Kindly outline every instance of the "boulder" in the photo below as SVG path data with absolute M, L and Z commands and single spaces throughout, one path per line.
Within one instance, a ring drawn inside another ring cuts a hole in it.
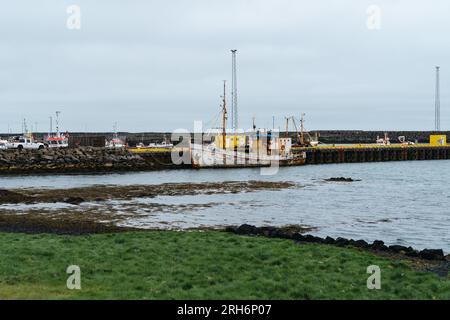
M 383 241 L 379 240 L 375 240 L 371 245 L 370 247 L 374 250 L 381 251 L 387 251 L 388 249 L 388 248 L 384 243 Z
M 305 236 L 300 233 L 295 233 L 292 235 L 292 239 L 296 241 L 304 241 Z
M 369 245 L 366 241 L 362 240 L 357 240 L 352 243 L 353 246 L 361 248 L 368 248 L 369 246 Z
M 255 226 L 246 224 L 242 224 L 244 225 L 239 226 L 236 231 L 237 234 L 245 235 L 249 235 L 256 234 L 256 232 L 257 228 Z
M 359 180 L 355 180 L 351 178 L 341 177 L 331 177 L 333 178 L 325 179 L 325 181 L 330 182 L 352 182 L 357 181 Z
M 350 245 L 350 241 L 349 240 L 344 238 L 338 237 L 335 241 L 335 245 L 338 246 L 345 246 Z
M 409 251 L 407 247 L 399 245 L 392 245 L 388 247 L 390 251 L 394 252 L 395 253 L 405 253 Z
M 327 236 L 324 241 L 325 244 L 334 244 L 335 242 L 335 240 L 331 237 Z
M 82 199 L 84 198 L 79 197 L 68 197 L 63 199 L 63 202 L 75 205 L 78 205 L 86 200 Z
M 418 253 L 418 256 L 423 259 L 430 260 L 443 260 L 445 259 L 444 254 L 442 249 L 424 249 Z

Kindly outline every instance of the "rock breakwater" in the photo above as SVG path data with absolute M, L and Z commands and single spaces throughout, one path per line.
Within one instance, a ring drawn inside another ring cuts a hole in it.
M 85 147 L 83 148 L 59 148 L 61 149 L 52 148 L 37 150 L 0 150 L 0 174 L 55 173 L 99 172 L 145 170 L 154 169 L 164 167 L 170 167 L 170 153 L 155 154 L 150 157 L 132 153 L 124 149 L 114 149 Z

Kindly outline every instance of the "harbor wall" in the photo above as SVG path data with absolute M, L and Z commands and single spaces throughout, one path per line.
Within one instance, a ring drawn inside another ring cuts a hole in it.
M 450 137 L 450 131 L 437 132 L 433 131 L 375 131 L 353 130 L 319 130 L 317 131 L 310 131 L 311 136 L 315 136 L 317 134 L 321 142 L 327 144 L 349 144 L 370 143 L 374 143 L 378 136 L 383 138 L 385 133 L 387 133 L 392 142 L 398 142 L 398 136 L 405 136 L 407 140 L 419 143 L 428 143 L 430 135 L 437 134 L 443 134 Z M 124 137 L 130 146 L 134 146 L 141 142 L 145 144 L 156 143 L 166 140 L 170 140 L 171 136 L 171 132 L 151 132 L 137 133 L 119 132 L 119 136 Z M 297 133 L 292 131 L 288 135 L 296 141 L 297 137 Z M 105 135 L 110 138 L 113 133 L 99 133 L 99 135 Z M 279 133 L 284 136 L 284 132 Z M 82 135 L 82 133 L 77 133 L 77 135 Z
M 443 160 L 450 159 L 450 146 L 442 146 L 438 147 L 430 146 L 388 146 L 382 147 L 370 146 L 364 147 L 365 146 L 357 147 L 303 148 L 296 149 L 295 152 L 306 151 L 306 164 L 321 164 L 344 163 L 367 162 L 401 161 L 418 160 Z

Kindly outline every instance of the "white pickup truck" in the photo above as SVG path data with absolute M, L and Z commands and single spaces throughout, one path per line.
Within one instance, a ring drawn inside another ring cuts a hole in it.
M 25 137 L 15 137 L 9 141 L 5 146 L 9 149 L 19 149 L 17 150 L 26 149 L 44 149 L 45 147 L 44 143 L 34 141 L 29 138 Z
M 3 149 L 7 149 L 7 145 L 8 141 L 6 140 L 1 140 L 0 138 L 0 150 Z

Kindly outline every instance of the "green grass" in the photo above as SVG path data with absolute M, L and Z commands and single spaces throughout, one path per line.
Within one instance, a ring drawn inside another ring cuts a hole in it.
M 0 299 L 30 298 L 51 299 L 78 299 L 82 298 L 109 299 L 383 299 L 450 299 L 450 279 L 439 278 L 436 274 L 413 271 L 406 262 L 394 261 L 355 249 L 313 244 L 298 245 L 291 241 L 258 237 L 246 237 L 220 232 L 157 232 L 153 231 L 80 236 L 35 235 L 0 233 Z M 67 290 L 66 285 L 66 267 L 73 264 L 81 266 L 82 290 Z M 366 267 L 373 264 L 380 266 L 382 290 L 368 290 L 366 286 L 367 276 Z

